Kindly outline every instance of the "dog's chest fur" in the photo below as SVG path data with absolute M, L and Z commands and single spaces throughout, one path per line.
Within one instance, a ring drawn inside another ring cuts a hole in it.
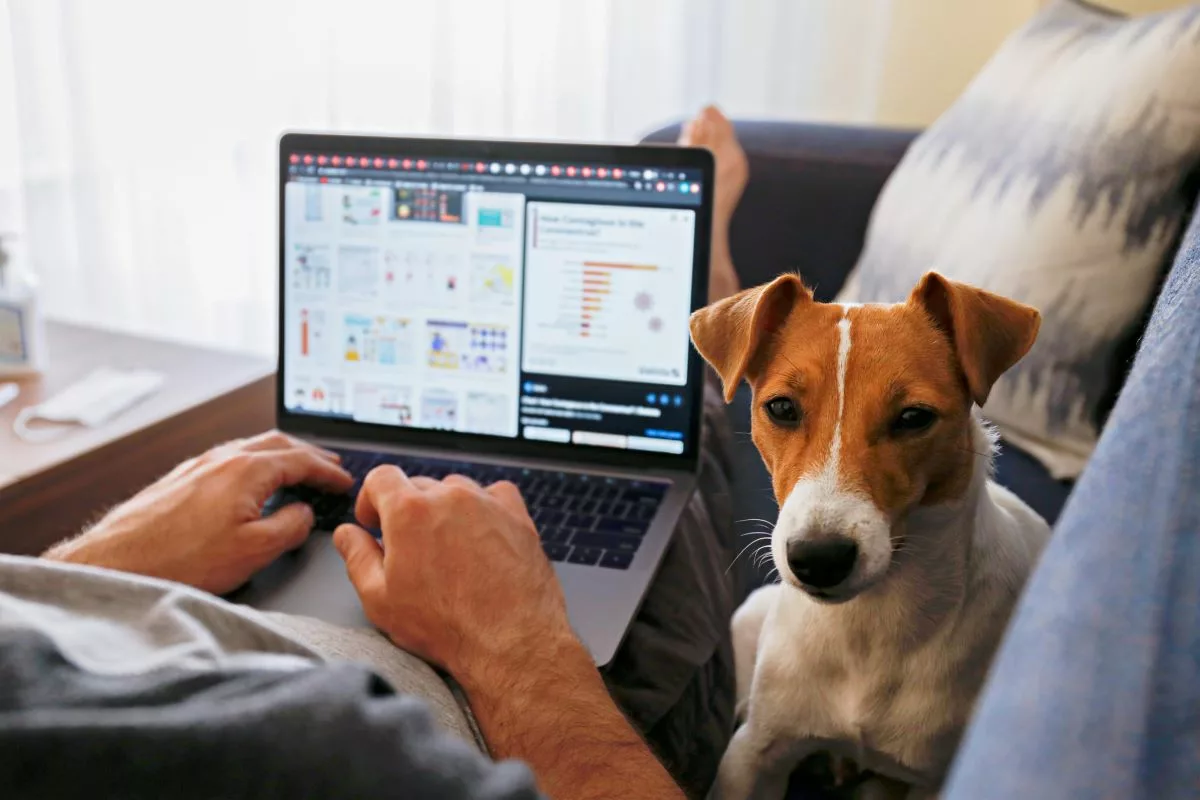
M 860 767 L 895 775 L 899 764 L 926 779 L 944 772 L 942 741 L 956 741 L 965 721 L 963 703 L 948 702 L 943 693 L 955 683 L 952 660 L 941 656 L 936 642 L 913 653 L 901 654 L 892 648 L 872 646 L 864 634 L 814 624 L 803 606 L 812 602 L 785 588 L 778 600 L 773 619 L 764 629 L 750 715 L 797 740 L 813 739 L 827 742 L 823 748 L 854 759 Z
M 750 706 L 751 719 L 794 740 L 821 742 L 820 748 L 853 759 L 862 767 L 914 783 L 937 786 L 945 775 L 1025 577 L 1044 538 L 1047 526 L 1033 515 L 1022 519 L 1021 508 L 1007 509 L 1009 493 L 990 483 L 986 489 L 993 512 L 973 520 L 983 529 L 962 531 L 971 546 L 958 566 L 963 583 L 942 597 L 921 592 L 933 577 L 922 571 L 896 576 L 882 592 L 869 593 L 841 606 L 822 605 L 789 586 L 781 586 L 762 629 Z

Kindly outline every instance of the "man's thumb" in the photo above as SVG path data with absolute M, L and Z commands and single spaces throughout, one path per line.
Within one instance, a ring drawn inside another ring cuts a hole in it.
M 383 552 L 377 541 L 369 533 L 359 526 L 351 524 L 343 524 L 336 529 L 333 538 L 334 545 L 345 562 L 349 579 L 354 586 L 365 606 L 368 598 L 376 595 L 385 588 L 383 561 Z

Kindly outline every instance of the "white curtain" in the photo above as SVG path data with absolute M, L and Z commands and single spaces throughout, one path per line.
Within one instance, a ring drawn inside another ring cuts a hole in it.
M 865 121 L 875 108 L 889 0 L 314 0 L 210 0 L 200 3 L 148 0 L 0 0 L 0 232 L 18 231 L 53 317 L 268 354 L 275 350 L 275 145 L 280 132 L 291 129 L 442 135 L 625 141 L 714 101 L 733 115 Z

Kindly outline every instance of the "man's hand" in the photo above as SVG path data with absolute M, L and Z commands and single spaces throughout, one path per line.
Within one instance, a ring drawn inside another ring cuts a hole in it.
M 395 466 L 382 466 L 369 473 L 357 498 L 356 518 L 364 524 L 382 529 L 383 546 L 357 525 L 342 525 L 335 533 L 335 544 L 346 561 L 349 577 L 360 595 L 367 617 L 401 647 L 443 667 L 464 682 L 481 666 L 507 655 L 559 643 L 578 646 L 569 626 L 563 594 L 517 488 L 506 481 L 483 488 L 463 476 L 451 476 L 440 482 L 421 477 L 409 478 Z
M 262 518 L 262 505 L 278 488 L 302 483 L 330 491 L 343 492 L 351 487 L 353 478 L 339 466 L 339 456 L 273 431 L 253 438 L 228 443 L 186 462 L 120 506 L 116 507 L 88 531 L 47 551 L 46 558 L 114 569 L 176 581 L 220 595 L 236 588 L 283 553 L 302 544 L 313 526 L 312 510 L 297 502 Z
M 409 478 L 394 466 L 373 469 L 357 498 L 356 518 L 364 524 L 382 529 L 383 546 L 356 524 L 340 526 L 334 540 L 370 620 L 401 647 L 447 669 L 463 688 L 494 757 L 527 761 L 546 796 L 567 800 L 639 796 L 669 800 L 683 795 L 613 703 L 590 655 L 570 630 L 563 594 L 517 488 L 503 481 L 484 489 L 465 477 L 451 476 L 440 482 L 421 477 Z

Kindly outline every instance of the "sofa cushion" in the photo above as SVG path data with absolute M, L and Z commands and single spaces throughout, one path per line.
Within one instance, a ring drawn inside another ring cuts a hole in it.
M 1001 440 L 994 467 L 996 482 L 1012 491 L 1050 524 L 1054 524 L 1058 518 L 1074 485 L 1073 481 L 1055 479 L 1039 461 L 1010 442 Z
M 1030 354 L 996 384 L 985 410 L 1007 439 L 1043 462 L 1056 478 L 1078 476 L 1096 442 L 1099 416 L 1120 373 L 1120 345 L 1141 320 L 1190 204 L 1188 177 L 1200 160 L 1200 5 L 1128 20 L 1073 0 L 1056 0 L 1007 41 L 953 107 L 918 138 L 888 182 L 873 213 L 862 258 L 839 298 L 858 301 L 902 301 L 922 273 L 929 269 L 1032 304 L 1043 312 L 1042 332 Z

